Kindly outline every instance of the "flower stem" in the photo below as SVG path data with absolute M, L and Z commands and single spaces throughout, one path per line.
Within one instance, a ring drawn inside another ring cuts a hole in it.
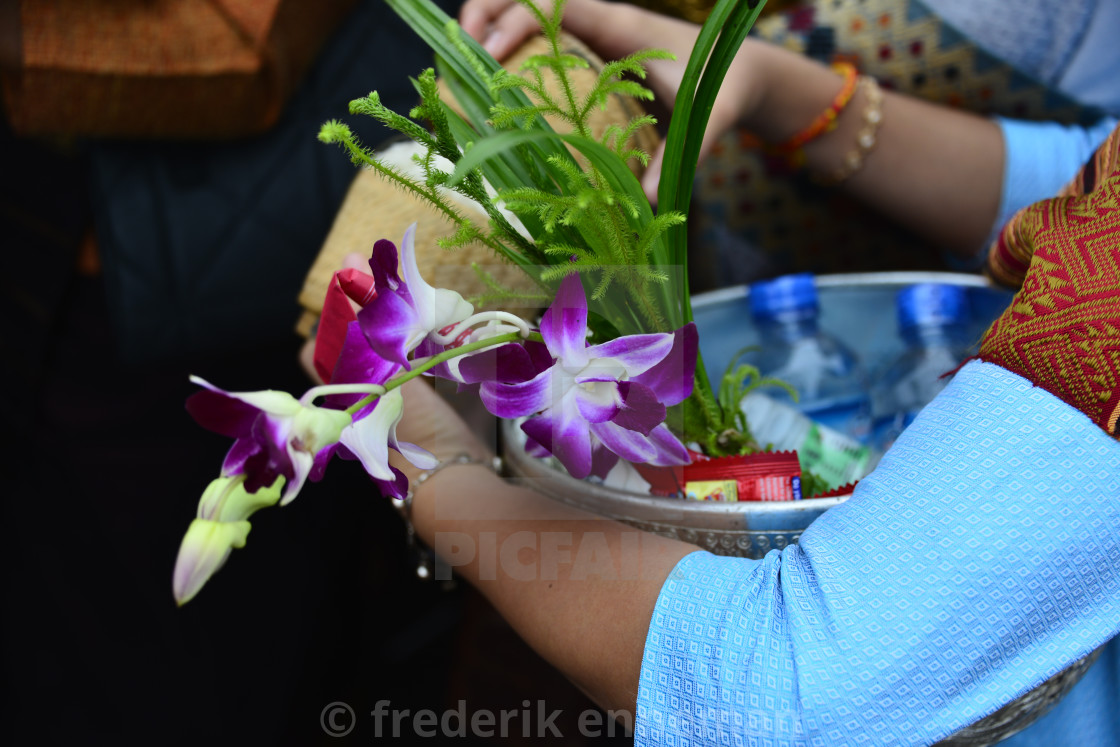
M 543 338 L 540 334 L 535 332 L 524 338 L 520 332 L 511 332 L 442 351 L 438 354 L 425 359 L 411 370 L 403 373 L 386 382 L 383 386 L 383 391 L 371 394 L 347 408 L 346 412 L 352 415 L 375 400 L 382 395 L 401 386 L 408 381 L 420 375 L 434 367 L 451 359 L 489 347 L 529 339 L 543 343 Z
M 431 333 L 430 339 L 440 345 L 447 345 L 453 341 L 466 330 L 475 325 L 483 322 L 494 321 L 504 322 L 517 327 L 522 338 L 529 338 L 533 328 L 525 321 L 516 315 L 502 311 L 488 311 L 476 314 L 458 323 L 447 334 Z
M 382 394 L 386 391 L 384 387 L 376 384 L 362 383 L 340 384 L 318 386 L 308 390 L 300 399 L 300 405 L 308 405 L 320 397 L 338 394 L 366 393 L 373 394 Z

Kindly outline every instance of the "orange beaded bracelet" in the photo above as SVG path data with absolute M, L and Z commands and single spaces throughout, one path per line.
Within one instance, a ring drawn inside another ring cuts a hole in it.
M 772 146 L 767 150 L 778 155 L 784 155 L 793 165 L 801 165 L 804 159 L 801 149 L 804 145 L 836 128 L 839 115 L 851 100 L 856 88 L 858 76 L 854 66 L 846 62 L 839 62 L 832 65 L 832 69 L 844 76 L 843 86 L 828 107 L 806 127 L 781 144 Z
M 867 104 L 862 116 L 863 122 L 857 136 L 855 145 L 845 156 L 840 166 L 828 174 L 812 176 L 813 181 L 824 186 L 834 186 L 843 182 L 862 169 L 866 156 L 877 144 L 879 127 L 882 121 L 883 93 L 873 78 L 860 76 L 857 88 L 863 87 L 867 100 Z

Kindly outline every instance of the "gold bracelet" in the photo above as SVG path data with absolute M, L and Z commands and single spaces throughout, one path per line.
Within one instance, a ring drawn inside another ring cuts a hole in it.
M 846 154 L 841 165 L 830 173 L 822 176 L 813 177 L 816 183 L 827 186 L 835 186 L 845 181 L 861 170 L 867 155 L 878 143 L 878 131 L 882 121 L 882 113 L 883 93 L 874 79 L 867 76 L 860 76 L 858 84 L 867 94 L 867 103 L 862 115 L 863 123 L 857 135 L 855 147 Z
M 442 461 L 431 469 L 420 473 L 410 484 L 403 499 L 392 498 L 392 503 L 405 522 L 407 543 L 410 551 L 416 555 L 416 576 L 424 581 L 432 578 L 436 558 L 434 552 L 418 539 L 412 521 L 412 507 L 415 490 L 437 473 L 447 467 L 458 465 L 479 465 L 488 467 L 496 474 L 501 474 L 502 466 L 501 458 L 496 456 L 485 460 L 475 458 L 464 452 L 446 461 Z M 453 586 L 452 582 L 444 584 L 448 587 Z

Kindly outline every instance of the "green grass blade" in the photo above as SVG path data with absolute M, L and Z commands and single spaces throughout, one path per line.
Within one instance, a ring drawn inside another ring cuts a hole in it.
M 720 0 L 703 26 L 687 65 L 674 107 L 666 140 L 665 156 L 659 187 L 658 200 L 659 210 L 676 210 L 688 213 L 699 150 L 716 95 L 731 62 L 765 3 L 761 0 L 752 8 L 748 0 Z M 683 225 L 669 231 L 669 253 L 676 264 L 685 265 L 687 256 L 687 230 Z
M 765 4 L 764 0 L 751 7 L 749 0 L 719 0 L 701 29 L 685 70 L 671 117 L 658 193 L 658 211 L 676 210 L 688 214 L 700 146 L 716 96 L 732 60 Z M 687 225 L 672 227 L 667 233 L 667 255 L 672 264 L 685 268 L 684 291 L 687 295 Z M 703 401 L 715 402 L 702 357 L 698 356 L 695 381 L 698 395 Z M 684 321 L 692 321 L 691 305 L 684 301 Z

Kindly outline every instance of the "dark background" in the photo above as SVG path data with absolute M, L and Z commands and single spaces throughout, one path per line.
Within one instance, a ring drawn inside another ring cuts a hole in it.
M 454 709 L 464 699 L 466 711 L 521 709 L 523 701 L 565 711 L 555 722 L 566 743 L 583 744 L 575 719 L 590 703 L 521 642 L 480 597 L 462 586 L 450 591 L 416 580 L 400 520 L 353 463 L 333 463 L 326 482 L 306 486 L 294 504 L 256 514 L 250 539 L 194 601 L 179 610 L 171 597 L 171 574 L 178 547 L 204 487 L 216 476 L 229 441 L 195 426 L 183 408 L 192 372 L 230 390 L 274 388 L 302 392 L 309 383 L 297 363 L 296 294 L 354 174 L 347 157 L 313 139 L 323 119 L 345 116 L 347 101 L 376 88 L 392 108 L 406 112 L 414 100 L 407 78 L 431 63 L 426 50 L 382 3 L 368 2 L 336 34 L 275 127 L 263 136 L 219 143 L 32 141 L 0 131 L 0 189 L 5 335 L 3 416 L 7 482 L 4 492 L 4 744 L 309 744 L 370 741 L 375 737 L 371 711 L 380 699 L 397 709 Z M 326 704 L 346 701 L 358 716 L 355 728 L 343 741 L 325 735 L 319 719 Z M 371 144 L 387 136 L 375 124 L 346 119 Z M 458 0 L 439 3 L 454 15 Z M 516 727 L 507 741 L 526 741 Z

